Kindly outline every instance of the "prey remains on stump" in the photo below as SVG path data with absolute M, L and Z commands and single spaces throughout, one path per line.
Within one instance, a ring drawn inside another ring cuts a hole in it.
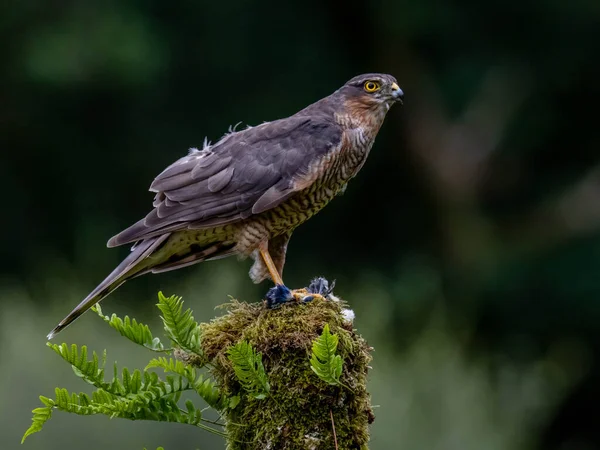
M 201 324 L 202 349 L 214 377 L 227 396 L 240 395 L 239 405 L 226 411 L 227 450 L 285 450 L 336 449 L 348 449 L 368 449 L 369 425 L 374 419 L 366 384 L 371 347 L 354 330 L 343 314 L 344 305 L 343 301 L 330 301 L 318 297 L 312 301 L 298 304 L 292 302 L 270 311 L 260 304 L 249 304 L 233 301 L 225 306 L 229 313 L 208 323 Z M 248 341 L 256 352 L 260 352 L 270 388 L 268 395 L 262 399 L 256 399 L 242 389 L 227 353 L 229 348 L 241 341 Z M 322 380 L 311 370 L 310 359 L 313 341 L 321 335 L 325 324 L 329 324 L 330 332 L 339 336 L 337 351 L 344 363 L 339 385 L 331 385 Z M 194 358 L 179 354 L 192 365 Z

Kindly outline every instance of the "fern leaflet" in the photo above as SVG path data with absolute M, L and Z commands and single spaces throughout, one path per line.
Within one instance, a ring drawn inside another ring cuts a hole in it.
M 95 312 L 111 327 L 119 332 L 120 334 L 136 344 L 141 345 L 151 350 L 159 352 L 164 352 L 170 350 L 164 348 L 164 346 L 158 337 L 154 338 L 148 326 L 126 316 L 122 319 L 113 313 L 110 317 L 103 314 L 102 310 L 99 304 L 97 304 L 91 308 Z
M 168 337 L 180 348 L 201 356 L 199 324 L 195 321 L 190 309 L 183 311 L 183 302 L 180 297 L 176 296 L 166 297 L 160 291 L 158 295 L 159 299 L 158 307 L 162 313 L 161 318 L 163 322 L 165 331 Z
M 198 374 L 195 368 L 180 361 L 170 358 L 159 357 L 150 361 L 146 368 L 161 368 L 166 372 L 174 373 L 179 375 L 188 381 L 190 387 L 210 406 L 218 410 L 222 410 L 227 406 L 226 402 L 227 400 L 219 389 L 215 385 L 213 381 Z
M 233 364 L 234 371 L 241 385 L 249 394 L 258 399 L 264 399 L 268 394 L 270 387 L 262 361 L 262 354 L 255 352 L 249 342 L 245 341 L 241 341 L 227 350 L 228 357 Z
M 22 438 L 21 445 L 28 436 L 34 433 L 38 432 L 42 430 L 44 424 L 51 418 L 54 401 L 44 396 L 40 396 L 39 398 L 45 406 L 43 407 L 36 408 L 32 411 L 33 413 L 32 424 L 26 431 Z
M 186 401 L 186 410 L 182 409 L 177 405 L 184 391 L 197 391 L 209 404 L 220 405 L 225 402 L 220 393 L 211 381 L 197 376 L 194 368 L 186 366 L 179 361 L 160 359 L 156 367 L 173 368 L 174 375 L 167 375 L 163 381 L 155 372 L 123 369 L 119 378 L 116 363 L 114 367 L 114 376 L 111 382 L 104 381 L 104 368 L 106 357 L 104 353 L 101 363 L 95 351 L 90 361 L 87 357 L 87 348 L 83 345 L 80 350 L 75 346 L 48 344 L 55 352 L 72 365 L 74 372 L 80 377 L 97 388 L 90 396 L 84 393 L 70 393 L 65 389 L 56 388 L 55 399 L 40 397 L 44 407 L 34 409 L 32 424 L 23 437 L 23 441 L 28 436 L 41 430 L 45 422 L 51 418 L 52 408 L 81 415 L 93 415 L 100 414 L 133 420 L 149 420 L 190 424 L 220 435 L 224 433 L 201 423 L 203 419 L 201 410 L 195 407 L 191 401 Z
M 318 338 L 313 341 L 312 350 L 312 355 L 310 359 L 311 368 L 317 375 L 320 379 L 331 385 L 341 385 L 340 378 L 342 371 L 342 357 L 336 354 L 338 343 L 338 335 L 330 332 L 329 324 L 325 324 L 322 334 Z
M 79 352 L 77 345 L 73 344 L 70 347 L 65 343 L 58 345 L 49 342 L 45 344 L 52 349 L 67 362 L 72 366 L 74 373 L 88 383 L 93 385 L 98 388 L 103 388 L 108 389 L 108 385 L 104 380 L 104 370 L 106 359 L 106 352 L 103 353 L 101 363 L 96 352 L 93 352 L 91 361 L 87 359 L 87 346 L 82 346 Z

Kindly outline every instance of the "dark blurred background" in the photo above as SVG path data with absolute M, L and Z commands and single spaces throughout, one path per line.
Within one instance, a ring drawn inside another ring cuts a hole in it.
M 17 448 L 39 394 L 50 395 L 57 384 L 77 391 L 86 389 L 44 344 L 46 333 L 118 263 L 128 249 L 106 250 L 105 241 L 149 211 L 152 195 L 146 191 L 155 174 L 207 138 L 214 141 L 237 122 L 253 125 L 289 115 L 335 90 L 355 74 L 375 71 L 395 74 L 406 95 L 405 106 L 392 108 L 365 167 L 342 196 L 295 233 L 288 252 L 286 283 L 303 287 L 315 274 L 338 280 L 336 292 L 356 310 L 355 326 L 376 349 L 370 387 L 378 415 L 372 429 L 372 449 L 512 449 L 600 450 L 597 406 L 600 401 L 600 158 L 600 3 L 596 0 L 444 1 L 241 1 L 11 1 L 0 3 L 0 186 L 2 190 L 2 256 L 0 260 L 1 340 L 0 433 L 3 448 Z M 269 285 L 253 286 L 246 274 L 250 263 L 225 260 L 131 281 L 103 303 L 105 311 L 133 315 L 156 326 L 156 291 L 181 294 L 201 321 L 209 320 L 228 295 L 257 302 Z M 127 423 L 56 413 L 43 432 L 30 437 L 23 449 L 83 448 L 224 448 L 223 441 L 199 430 L 168 424 Z M 110 360 L 141 366 L 151 357 L 113 334 L 97 317 L 87 314 L 58 339 L 108 350 Z M 365 224 L 377 222 L 379 233 L 364 233 Z

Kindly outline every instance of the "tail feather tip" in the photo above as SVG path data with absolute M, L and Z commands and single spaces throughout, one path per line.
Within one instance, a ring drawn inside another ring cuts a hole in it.
M 47 340 L 51 340 L 55 337 L 59 330 L 58 327 L 54 329 L 47 335 Z

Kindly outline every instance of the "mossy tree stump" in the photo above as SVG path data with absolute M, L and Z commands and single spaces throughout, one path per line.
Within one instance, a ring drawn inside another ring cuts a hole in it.
M 212 374 L 227 396 L 239 395 L 240 401 L 236 408 L 226 410 L 227 449 L 231 450 L 298 449 L 335 449 L 350 449 L 366 449 L 369 438 L 369 425 L 374 419 L 366 386 L 370 346 L 352 329 L 352 323 L 344 316 L 344 302 L 316 299 L 307 303 L 288 303 L 277 309 L 267 309 L 261 304 L 248 304 L 234 301 L 227 305 L 227 314 L 201 326 L 202 348 Z M 226 351 L 233 345 L 244 340 L 250 343 L 261 355 L 271 389 L 265 399 L 256 399 L 241 388 Z M 326 323 L 339 338 L 338 353 L 344 362 L 339 385 L 331 385 L 320 379 L 311 369 L 310 358 L 313 341 L 320 336 Z M 193 358 L 183 355 L 188 363 L 194 364 Z

